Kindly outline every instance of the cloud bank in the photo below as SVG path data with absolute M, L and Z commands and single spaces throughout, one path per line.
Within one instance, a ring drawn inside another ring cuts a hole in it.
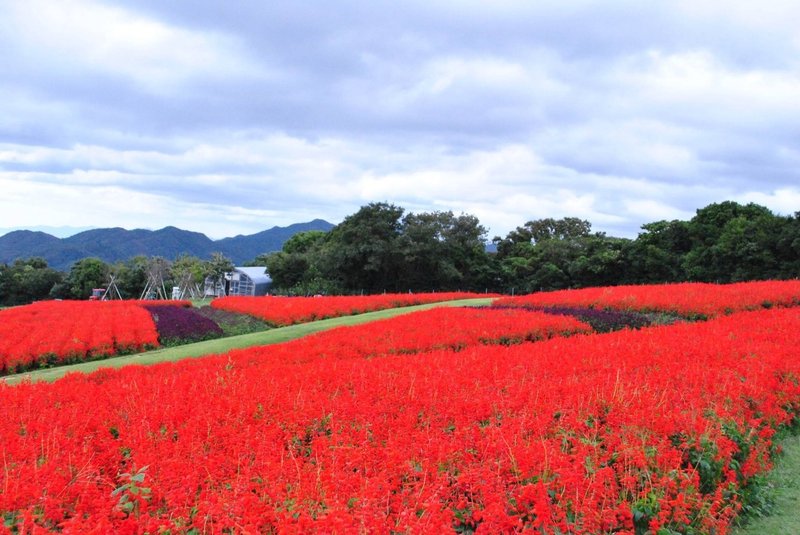
M 800 210 L 800 37 L 791 21 L 800 20 L 800 5 L 791 1 L 613 2 L 560 1 L 436 2 L 285 2 L 231 6 L 212 1 L 0 1 L 0 118 L 0 228 L 45 226 L 155 228 L 173 224 L 217 238 L 320 217 L 336 222 L 369 201 L 390 201 L 413 211 L 448 210 L 473 213 L 495 236 L 534 218 L 576 216 L 613 235 L 635 236 L 641 224 L 659 219 L 690 218 L 696 208 L 727 199 L 761 203 L 784 215 Z

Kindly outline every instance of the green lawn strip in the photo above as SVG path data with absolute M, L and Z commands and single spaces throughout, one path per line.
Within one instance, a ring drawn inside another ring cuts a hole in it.
M 44 381 L 51 382 L 62 377 L 67 373 L 78 372 L 89 373 L 101 368 L 117 368 L 134 364 L 143 365 L 182 360 L 186 358 L 194 358 L 214 354 L 224 353 L 232 349 L 280 343 L 332 328 L 359 324 L 441 306 L 482 306 L 491 304 L 494 298 L 478 298 L 425 304 L 384 310 L 356 315 L 327 319 L 254 333 L 206 341 L 131 355 L 114 357 L 107 359 L 80 363 L 66 366 L 37 370 L 15 375 L 10 375 L 3 378 L 8 384 L 15 384 L 29 378 L 33 382 Z
M 732 530 L 730 535 L 769 535 L 800 534 L 800 436 L 791 436 L 779 442 L 785 452 L 775 459 L 775 467 L 767 476 L 767 484 L 771 486 L 775 502 L 773 510 L 766 516 L 747 519 L 745 525 Z

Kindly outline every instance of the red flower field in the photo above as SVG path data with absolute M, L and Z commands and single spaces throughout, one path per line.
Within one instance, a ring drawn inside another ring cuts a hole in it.
M 282 345 L 236 351 L 199 360 L 68 376 L 54 384 L 0 385 L 0 511 L 6 531 L 61 531 L 67 533 L 390 533 L 474 532 L 613 533 L 725 533 L 761 474 L 770 467 L 774 433 L 791 426 L 800 412 L 800 308 L 775 308 L 735 313 L 708 321 L 521 342 L 585 328 L 570 318 L 516 310 L 438 311 L 410 314 L 372 325 L 338 329 Z
M 0 375 L 46 366 L 106 357 L 121 353 L 141 351 L 145 349 L 158 347 L 158 334 L 150 313 L 135 301 L 45 301 L 0 311 Z
M 762 281 L 720 285 L 704 283 L 686 283 L 654 285 L 603 287 L 537 293 L 515 297 L 508 297 L 495 301 L 495 305 L 516 306 L 575 306 L 642 311 L 675 313 L 689 318 L 708 317 L 739 311 L 778 306 L 797 306 L 800 302 L 800 280 Z
M 255 297 L 232 296 L 215 299 L 210 305 L 214 308 L 251 315 L 275 325 L 281 326 L 398 307 L 471 298 L 499 297 L 495 294 L 478 294 L 459 292 L 412 294 L 389 294 L 358 296 L 281 297 L 277 296 Z
M 322 359 L 338 359 L 369 358 L 397 354 L 409 354 L 440 349 L 457 351 L 467 347 L 483 344 L 512 344 L 546 339 L 555 336 L 592 332 L 591 326 L 570 317 L 558 316 L 527 310 L 458 308 L 442 307 L 349 327 L 340 327 L 278 345 L 253 348 L 243 351 L 247 358 L 284 364 L 305 362 Z M 231 353 L 232 358 L 242 353 Z

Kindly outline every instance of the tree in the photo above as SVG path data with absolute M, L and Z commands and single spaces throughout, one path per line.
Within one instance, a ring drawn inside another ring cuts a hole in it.
M 583 244 L 574 238 L 566 239 L 554 238 L 541 240 L 535 244 L 530 261 L 534 271 L 530 281 L 526 285 L 531 291 L 546 290 L 552 290 L 572 287 L 577 285 L 571 276 L 569 268 L 571 263 L 582 254 Z
M 581 246 L 576 256 L 569 263 L 567 268 L 571 281 L 571 285 L 575 287 L 604 286 L 628 282 L 629 277 L 625 254 L 632 240 L 621 238 L 608 237 L 601 233 L 597 233 L 593 235 L 577 238 Z
M 792 216 L 785 218 L 782 226 L 776 237 L 775 244 L 776 250 L 775 255 L 780 267 L 779 278 L 795 278 L 800 277 L 800 210 Z
M 12 265 L 0 264 L 0 305 L 9 306 L 24 304 L 48 298 L 52 289 L 63 281 L 63 274 L 49 267 L 46 261 L 41 258 L 36 257 L 27 259 L 16 259 Z
M 780 272 L 776 254 L 776 240 L 780 233 L 781 219 L 769 213 L 752 219 L 742 216 L 730 220 L 725 226 L 715 244 L 710 248 L 709 255 L 716 268 L 715 278 L 728 282 L 746 281 L 758 278 L 776 278 Z
M 138 255 L 123 262 L 118 262 L 111 267 L 111 271 L 115 276 L 117 286 L 121 294 L 124 299 L 132 299 L 139 298 L 147 283 L 148 279 L 148 265 L 149 261 L 147 257 L 143 255 Z
M 581 266 L 572 264 L 585 255 L 590 239 L 591 224 L 587 221 L 572 217 L 558 219 L 549 218 L 530 221 L 512 231 L 504 238 L 496 237 L 493 241 L 497 247 L 497 259 L 505 291 L 525 292 L 556 289 L 582 285 L 581 277 L 587 270 L 588 259 L 583 258 Z M 603 234 L 594 235 L 596 249 L 605 243 Z
M 405 209 L 386 203 L 371 203 L 347 218 L 329 233 L 314 231 L 299 233 L 288 240 L 281 251 L 259 258 L 266 264 L 276 288 L 293 293 L 348 291 L 369 291 L 430 290 L 484 288 L 487 281 L 493 282 L 494 277 L 485 249 L 486 230 L 473 215 L 456 215 L 449 211 L 402 215 Z
M 775 216 L 768 208 L 752 203 L 742 205 L 732 201 L 726 201 L 721 203 L 714 203 L 698 210 L 695 216 L 689 221 L 688 226 L 692 247 L 684 259 L 683 266 L 689 280 L 712 282 L 727 282 L 749 278 L 760 278 L 769 277 L 776 269 L 773 255 L 768 251 L 775 246 L 769 243 L 771 238 L 759 229 L 776 228 Z
M 141 294 L 141 298 L 146 299 L 171 299 L 171 292 L 166 288 L 170 288 L 175 284 L 171 277 L 171 271 L 172 263 L 167 258 L 156 256 L 148 258 L 146 268 L 147 282 Z
M 297 232 L 292 236 L 283 244 L 282 251 L 288 254 L 306 254 L 318 248 L 323 242 L 328 234 L 326 231 L 315 230 Z
M 280 251 L 265 256 L 263 260 L 275 288 L 289 289 L 296 286 L 309 278 L 309 261 L 305 254 L 292 254 Z
M 205 274 L 205 266 L 202 260 L 197 257 L 186 254 L 179 256 L 172 264 L 170 270 L 171 278 L 174 284 L 179 287 L 182 298 L 187 298 L 191 296 L 200 297 L 194 294 L 196 288 L 204 282 Z
M 264 256 L 264 263 L 275 287 L 282 288 L 291 292 L 301 294 L 325 292 L 326 293 L 332 289 L 328 283 L 322 283 L 323 279 L 319 267 L 322 253 L 321 249 L 327 237 L 327 233 L 322 231 L 304 231 L 294 235 L 285 242 L 281 251 Z
M 11 285 L 10 267 L 4 263 L 0 265 L 0 306 L 10 306 L 9 292 Z
M 485 250 L 486 230 L 474 216 L 463 214 L 455 217 L 451 211 L 413 214 L 408 214 L 403 218 L 399 243 L 399 251 L 403 261 L 398 274 L 399 287 L 413 289 L 469 289 L 485 283 L 481 269 L 489 263 Z
M 533 235 L 530 229 L 524 225 L 518 227 L 507 234 L 505 238 L 495 236 L 492 241 L 496 248 L 497 252 L 497 258 L 500 260 L 513 257 L 526 258 L 531 255 L 534 244 Z
M 529 230 L 534 244 L 549 240 L 570 240 L 589 236 L 591 229 L 591 222 L 573 217 L 567 217 L 559 220 L 551 218 L 541 219 L 527 222 L 526 226 Z
M 643 232 L 633 241 L 625 252 L 625 260 L 629 270 L 629 282 L 638 283 L 661 283 L 687 280 L 683 265 L 687 253 L 691 250 L 692 244 L 688 222 L 676 220 L 668 221 L 663 220 L 642 225 Z
M 213 252 L 209 261 L 204 262 L 203 277 L 209 277 L 215 286 L 220 283 L 224 283 L 225 274 L 233 271 L 235 267 L 232 261 L 220 252 Z
M 98 258 L 91 257 L 76 261 L 72 266 L 64 282 L 64 287 L 56 292 L 59 297 L 64 297 L 76 299 L 88 299 L 92 294 L 93 288 L 102 288 L 107 285 L 109 276 L 110 269 L 108 265 Z
M 354 291 L 363 290 L 369 292 L 398 289 L 397 273 L 401 260 L 399 252 L 399 241 L 402 227 L 400 219 L 405 209 L 386 203 L 371 203 L 354 214 L 348 216 L 328 234 L 321 252 L 321 269 L 324 277 L 347 290 Z

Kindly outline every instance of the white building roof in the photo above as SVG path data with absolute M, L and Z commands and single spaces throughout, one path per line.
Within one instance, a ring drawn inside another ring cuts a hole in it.
M 254 284 L 265 283 L 271 283 L 272 281 L 271 277 L 266 273 L 266 267 L 234 267 L 235 271 L 243 273 L 252 280 Z

